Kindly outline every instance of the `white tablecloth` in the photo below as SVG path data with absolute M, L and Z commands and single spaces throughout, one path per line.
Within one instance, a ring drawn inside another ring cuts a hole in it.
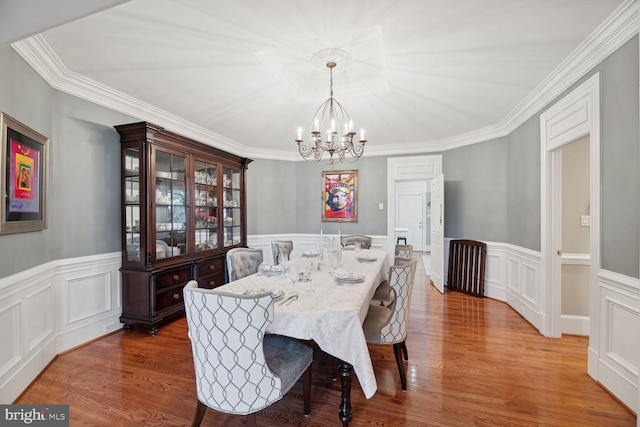
M 354 284 L 337 284 L 327 260 L 323 263 L 321 271 L 314 271 L 312 282 L 292 282 L 283 275 L 270 276 L 259 273 L 237 280 L 218 289 L 240 294 L 248 290 L 263 289 L 273 291 L 284 291 L 285 296 L 275 301 L 274 322 L 268 327 L 267 332 L 302 339 L 313 339 L 322 350 L 352 365 L 367 399 L 372 397 L 378 389 L 362 325 L 368 311 L 369 303 L 378 284 L 386 278 L 388 266 L 387 253 L 383 251 L 371 250 L 361 250 L 362 254 L 378 259 L 371 262 L 360 262 L 356 260 L 354 251 L 344 250 L 339 270 L 365 275 L 365 281 Z M 297 258 L 291 262 L 301 266 L 312 261 L 318 262 L 320 258 Z M 298 293 L 298 299 L 286 305 L 279 305 L 283 300 L 294 293 Z

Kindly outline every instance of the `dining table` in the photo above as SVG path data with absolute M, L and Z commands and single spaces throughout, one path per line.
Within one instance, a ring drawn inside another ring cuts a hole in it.
M 277 334 L 304 340 L 313 340 L 319 348 L 339 361 L 338 370 L 342 391 L 339 417 L 345 427 L 352 420 L 351 401 L 351 390 L 352 374 L 356 375 L 366 399 L 372 398 L 378 388 L 366 340 L 362 326 L 376 287 L 386 278 L 389 264 L 387 252 L 373 249 L 355 251 L 342 248 L 332 262 L 322 257 L 319 251 L 304 251 L 301 256 L 290 260 L 287 272 L 283 272 L 282 266 L 264 266 L 256 273 L 221 286 L 218 290 L 238 294 L 248 294 L 269 291 L 274 295 L 274 320 L 267 328 L 267 333 Z

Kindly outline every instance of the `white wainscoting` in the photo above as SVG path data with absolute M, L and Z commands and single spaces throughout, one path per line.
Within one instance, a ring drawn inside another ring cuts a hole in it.
M 0 403 L 12 403 L 47 365 L 58 354 L 85 343 L 122 327 L 119 318 L 121 311 L 120 279 L 121 253 L 114 253 L 55 261 L 27 270 L 0 280 L 0 319 L 3 347 L 0 351 Z

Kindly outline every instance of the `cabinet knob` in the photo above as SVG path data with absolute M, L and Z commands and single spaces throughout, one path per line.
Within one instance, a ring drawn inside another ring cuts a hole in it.
M 174 294 L 173 295 L 173 299 L 175 300 L 179 300 L 180 298 L 180 294 L 176 293 Z
M 172 278 L 174 282 L 179 280 L 180 276 L 179 278 L 179 274 L 178 276 L 177 274 L 172 277 Z
M 209 282 L 209 286 L 213 287 L 214 285 L 215 287 L 215 280 L 214 282 L 213 280 Z
M 210 265 L 208 266 L 209 270 L 213 271 L 214 269 L 215 271 L 215 267 L 214 265 Z

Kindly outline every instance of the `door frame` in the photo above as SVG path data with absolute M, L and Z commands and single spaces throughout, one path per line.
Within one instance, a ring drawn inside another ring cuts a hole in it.
M 558 163 L 561 158 L 560 148 L 588 135 L 590 142 L 590 201 L 591 205 L 590 252 L 591 265 L 590 270 L 590 330 L 588 364 L 588 374 L 597 380 L 597 368 L 599 333 L 599 316 L 598 283 L 597 273 L 600 269 L 600 152 L 601 147 L 600 126 L 600 73 L 595 74 L 547 110 L 540 115 L 541 149 L 541 274 L 540 299 L 543 317 L 541 334 L 550 337 L 561 338 L 561 257 L 556 254 L 561 248 L 561 200 L 559 200 L 561 180 Z
M 411 180 L 429 180 L 441 174 L 442 172 L 442 155 L 429 155 L 425 156 L 393 157 L 387 158 L 387 205 L 388 209 L 387 222 L 387 251 L 393 253 L 396 242 L 394 230 L 396 221 L 396 211 L 395 202 L 396 198 L 395 189 L 395 185 L 396 181 Z

